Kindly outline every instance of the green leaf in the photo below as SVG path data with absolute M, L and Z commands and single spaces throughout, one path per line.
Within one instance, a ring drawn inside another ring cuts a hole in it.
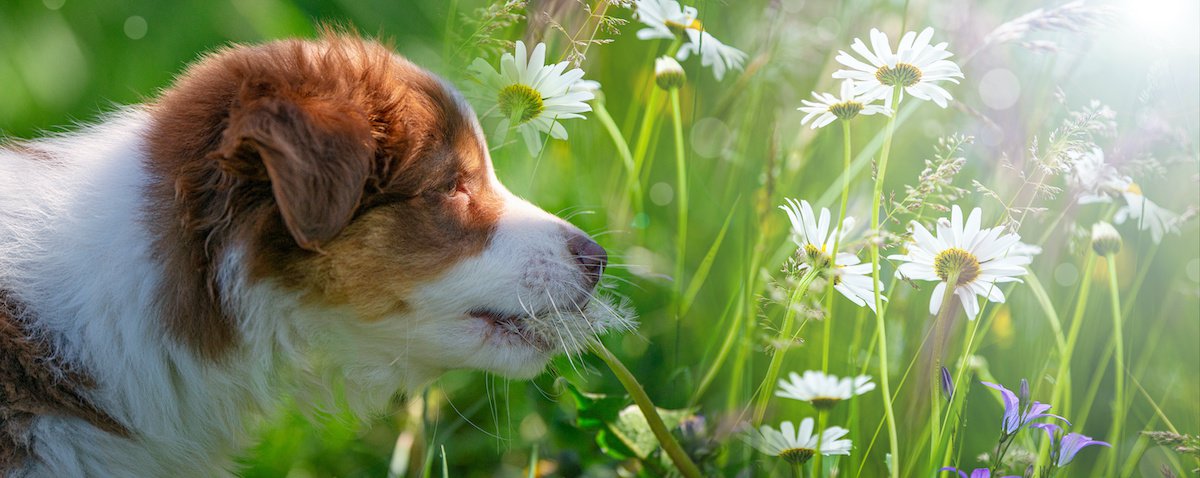
M 568 381 L 564 379 L 559 381 L 568 390 L 575 402 L 577 411 L 576 425 L 585 430 L 603 429 L 607 424 L 613 422 L 622 409 L 631 400 L 626 396 L 622 395 L 616 396 L 583 392 Z
M 630 405 L 619 412 L 617 419 L 609 427 L 610 432 L 617 438 L 639 458 L 645 459 L 660 446 L 641 410 L 635 405 Z M 687 417 L 694 413 L 695 409 L 673 410 L 656 409 L 668 429 L 674 429 Z

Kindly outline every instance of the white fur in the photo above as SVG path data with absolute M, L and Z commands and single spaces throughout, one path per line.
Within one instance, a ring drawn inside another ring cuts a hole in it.
M 249 283 L 242 258 L 245 251 L 232 247 L 219 261 L 218 280 L 227 308 L 238 316 L 241 346 L 221 364 L 201 359 L 169 337 L 153 305 L 163 271 L 151 256 L 152 238 L 141 215 L 147 206 L 144 140 L 149 114 L 135 107 L 111 116 L 98 126 L 32 143 L 35 155 L 0 149 L 0 284 L 31 309 L 34 329 L 48 334 L 59 357 L 91 374 L 98 381 L 90 399 L 135 433 L 132 440 L 111 435 L 74 418 L 39 417 L 31 433 L 37 458 L 17 476 L 214 476 L 234 472 L 231 457 L 248 444 L 254 424 L 277 409 L 284 396 L 317 408 L 344 402 L 361 415 L 379 409 L 396 390 L 415 390 L 450 368 L 477 368 L 525 378 L 540 372 L 553 353 L 498 335 L 485 321 L 466 315 L 479 306 L 509 312 L 538 311 L 540 332 L 560 337 L 553 343 L 564 352 L 578 352 L 595 333 L 624 323 L 604 302 L 590 301 L 586 315 L 570 300 L 585 294 L 582 273 L 566 251 L 565 240 L 572 230 L 565 222 L 507 193 L 490 172 L 494 185 L 503 192 L 507 205 L 491 243 L 482 254 L 459 263 L 406 298 L 411 307 L 403 316 L 376 321 L 357 320 L 349 309 L 303 307 L 297 295 L 268 281 Z

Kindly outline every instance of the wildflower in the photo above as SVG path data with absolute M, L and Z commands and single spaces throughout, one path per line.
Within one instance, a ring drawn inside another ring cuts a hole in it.
M 686 80 L 686 75 L 681 65 L 675 59 L 668 56 L 664 56 L 657 59 L 655 63 L 655 76 L 657 85 L 664 90 L 669 90 L 682 87 Z
M 741 70 L 747 57 L 745 53 L 734 47 L 724 44 L 706 31 L 699 31 L 688 29 L 686 33 L 690 41 L 682 46 L 676 56 L 681 61 L 685 61 L 693 54 L 700 56 L 701 66 L 711 68 L 716 79 L 722 80 L 727 70 Z
M 797 109 L 808 114 L 802 119 L 801 125 L 806 124 L 815 117 L 815 121 L 812 121 L 811 129 L 823 127 L 831 123 L 836 119 L 849 120 L 860 114 L 865 115 L 881 114 L 890 115 L 890 110 L 878 104 L 869 104 L 876 99 L 861 98 L 853 93 L 854 85 L 853 80 L 845 80 L 842 84 L 839 97 L 835 97 L 831 94 L 812 92 L 815 101 L 801 100 L 803 106 Z
M 958 65 L 946 59 L 953 55 L 946 50 L 947 42 L 931 46 L 930 41 L 935 31 L 931 28 L 926 28 L 919 35 L 912 31 L 905 33 L 898 44 L 896 52 L 892 53 L 887 35 L 876 29 L 871 30 L 870 35 L 873 51 L 867 48 L 861 39 L 855 38 L 851 48 L 865 59 L 866 63 L 841 50 L 835 60 L 849 68 L 836 71 L 832 77 L 842 79 L 855 80 L 855 94 L 874 99 L 883 98 L 887 109 L 892 109 L 892 92 L 894 87 L 898 86 L 916 98 L 932 101 L 942 108 L 946 108 L 952 95 L 936 83 L 947 81 L 956 84 L 963 75 Z
M 1114 223 L 1122 224 L 1131 218 L 1136 224 L 1139 230 L 1149 231 L 1155 244 L 1159 244 L 1166 233 L 1170 232 L 1179 233 L 1178 224 L 1181 218 L 1178 214 L 1161 207 L 1145 197 L 1136 183 L 1131 183 L 1121 195 L 1126 204 L 1117 211 L 1114 217 Z
M 945 293 L 957 294 L 969 319 L 973 319 L 978 315 L 979 307 L 975 294 L 994 302 L 1004 302 L 1005 298 L 996 283 L 1021 281 L 1016 277 L 1026 273 L 1024 266 L 1032 261 L 1031 255 L 1011 253 L 1012 247 L 1020 242 L 1016 233 L 1003 234 L 1003 227 L 980 229 L 982 211 L 976 207 L 964 223 L 961 210 L 956 204 L 952 210 L 952 221 L 939 220 L 936 238 L 920 223 L 912 222 L 913 243 L 907 254 L 888 256 L 892 260 L 904 261 L 897 269 L 897 274 L 908 279 L 932 281 L 940 281 L 931 294 L 930 314 L 938 314 Z M 948 284 L 953 278 L 954 284 Z
M 947 471 L 954 471 L 962 478 L 990 478 L 992 477 L 990 469 L 985 468 L 978 468 L 971 471 L 970 475 L 960 469 L 952 467 L 945 467 L 938 470 L 942 472 Z M 1006 476 L 998 478 L 1020 478 L 1016 476 Z
M 1069 157 L 1067 164 L 1068 174 L 1068 183 L 1079 192 L 1078 204 L 1107 203 L 1124 191 L 1132 184 L 1132 179 L 1126 176 L 1122 176 L 1114 167 L 1106 163 L 1103 151 L 1099 148 L 1094 148 L 1089 151 L 1068 153 Z
M 704 415 L 690 415 L 681 421 L 678 427 L 680 444 L 693 460 L 701 462 L 714 454 L 718 448 L 718 444 L 711 434 Z
M 591 107 L 585 102 L 594 98 L 593 84 L 581 80 L 584 72 L 578 68 L 567 71 L 568 61 L 550 65 L 545 64 L 545 43 L 539 43 L 527 57 L 524 42 L 516 41 L 515 53 L 505 53 L 501 59 L 499 72 L 482 59 L 476 59 L 470 68 L 487 87 L 495 92 L 495 105 L 486 115 L 501 115 L 500 128 L 502 132 L 514 127 L 521 133 L 530 153 L 535 155 L 540 151 L 542 143 L 541 134 L 546 133 L 557 139 L 567 140 L 567 133 L 559 121 L 572 118 L 584 118 L 581 113 L 591 111 Z
M 813 434 L 814 421 L 811 417 L 802 419 L 798 431 L 790 420 L 782 422 L 778 431 L 767 425 L 763 425 L 759 430 L 748 430 L 745 438 L 754 448 L 767 455 L 780 457 L 793 464 L 804 464 L 818 452 L 818 440 L 820 444 L 820 454 L 825 455 L 848 455 L 852 446 L 850 439 L 842 439 L 850 430 L 836 426 L 825 429 L 819 436 Z
M 675 0 L 635 0 L 635 17 L 647 27 L 637 32 L 637 37 L 644 40 L 653 39 L 675 39 L 683 36 L 687 41 L 676 54 L 678 61 L 686 61 L 693 53 L 700 56 L 702 66 L 711 67 L 715 77 L 720 81 L 728 69 L 742 69 L 746 57 L 745 53 L 733 47 L 725 45 L 706 31 L 698 19 L 698 12 L 694 7 L 682 6 Z
M 1122 245 L 1122 240 L 1120 235 L 1112 225 L 1107 222 L 1101 221 L 1092 226 L 1091 244 L 1093 248 L 1098 255 L 1105 256 L 1112 254 L 1116 254 L 1120 249 Z
M 1139 229 L 1144 231 L 1149 230 L 1153 240 L 1157 245 L 1168 231 L 1178 233 L 1179 215 L 1161 207 L 1144 196 L 1140 186 L 1129 177 L 1121 175 L 1115 168 L 1105 162 L 1103 151 L 1097 147 L 1087 152 L 1077 154 L 1070 160 L 1068 180 L 1071 185 L 1080 191 L 1078 202 L 1084 204 L 1112 202 L 1114 198 L 1121 198 L 1125 204 L 1114 215 L 1114 223 L 1122 224 L 1129 219 L 1135 220 Z
M 789 373 L 789 380 L 780 379 L 778 383 L 780 388 L 774 395 L 781 397 L 810 402 L 816 409 L 830 409 L 839 402 L 870 391 L 876 388 L 870 376 L 864 375 L 841 378 L 818 371 L 805 371 L 802 376 L 794 372 Z
M 1083 448 L 1094 445 L 1112 447 L 1108 443 L 1090 438 L 1084 435 L 1076 433 L 1069 433 L 1062 435 L 1062 428 L 1055 424 L 1050 423 L 1034 424 L 1032 427 L 1039 428 L 1046 432 L 1048 438 L 1051 442 L 1051 470 L 1063 467 L 1070 463 Z M 1050 476 L 1049 471 L 1041 476 Z
M 844 244 L 846 232 L 853 227 L 855 222 L 852 217 L 846 217 L 841 226 L 829 231 L 830 213 L 827 208 L 822 208 L 819 220 L 808 202 L 787 199 L 788 205 L 779 207 L 787 213 L 792 226 L 793 239 L 799 247 L 805 263 L 801 266 L 802 270 L 812 267 L 823 269 L 833 266 L 833 286 L 845 297 L 860 307 L 866 306 L 875 312 L 874 291 L 871 287 L 873 282 L 882 293 L 883 285 L 871 278 L 871 264 L 862 262 L 857 255 L 839 251 L 835 262 L 830 256 L 835 241 L 841 240 L 840 244 Z
M 1002 424 L 1003 436 L 1010 437 L 1016 434 L 1020 429 L 1034 420 L 1045 417 L 1056 418 L 1069 423 L 1065 418 L 1052 414 L 1046 413 L 1052 406 L 1038 402 L 1029 402 L 1027 381 L 1022 379 L 1022 397 L 1018 398 L 1016 394 L 1000 385 L 988 382 L 980 382 L 984 385 L 1001 392 L 1005 408 L 1005 412 Z

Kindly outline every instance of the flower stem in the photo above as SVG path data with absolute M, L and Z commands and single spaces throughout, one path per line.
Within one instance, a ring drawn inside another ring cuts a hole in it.
M 850 183 L 852 155 L 851 130 L 848 121 L 842 119 L 843 143 L 843 163 L 842 186 L 840 205 L 840 211 L 836 225 L 838 232 L 835 236 L 831 256 L 833 267 L 830 277 L 829 290 L 829 296 L 826 307 L 825 326 L 822 360 L 822 370 L 828 374 L 829 352 L 832 336 L 831 320 L 833 309 L 833 302 L 832 298 L 834 294 L 833 285 L 837 272 L 837 259 L 840 249 L 840 241 L 845 231 L 841 230 L 846 217 L 848 201 L 848 195 Z
M 821 452 L 826 425 L 828 412 L 823 409 L 818 409 L 818 415 L 816 432 L 817 436 L 815 459 L 813 467 L 815 477 L 824 477 L 823 455 Z
M 626 367 L 599 341 L 594 341 L 591 346 L 591 351 L 601 359 L 609 367 L 642 412 L 655 436 L 664 450 L 683 476 L 687 478 L 698 478 L 702 476 L 698 468 L 691 460 L 666 427 L 658 413 L 656 408 L 638 381 Z
M 836 226 L 839 230 L 834 241 L 834 246 L 832 250 L 832 257 L 836 265 L 836 257 L 840 249 L 840 239 L 845 232 L 840 229 L 846 217 L 848 201 L 848 193 L 850 186 L 852 151 L 851 130 L 848 121 L 842 120 L 843 139 L 843 163 L 842 188 L 840 206 L 840 212 Z
M 1112 310 L 1115 369 L 1114 381 L 1115 397 L 1113 404 L 1113 419 L 1109 441 L 1114 447 L 1119 447 L 1119 442 L 1124 421 L 1126 403 L 1124 386 L 1125 378 L 1125 367 L 1123 351 L 1123 338 L 1122 331 L 1123 327 L 1115 255 L 1110 253 L 1106 255 Z M 1109 459 L 1106 469 L 1113 472 L 1117 470 L 1118 448 L 1114 448 L 1113 452 L 1109 453 Z
M 669 93 L 672 107 L 677 183 L 677 206 L 678 224 L 676 240 L 676 255 L 673 298 L 676 307 L 673 307 L 676 311 L 682 294 L 686 247 L 688 204 L 687 175 L 682 128 L 679 88 L 672 88 Z M 677 315 L 676 320 L 682 319 Z
M 876 308 L 876 327 L 881 390 L 883 399 L 889 439 L 889 446 L 892 462 L 890 472 L 891 478 L 898 478 L 900 469 L 897 432 L 890 389 L 886 329 L 882 296 L 878 286 L 880 282 L 880 239 L 878 235 L 879 227 L 880 207 L 887 164 L 894 133 L 901 86 L 897 85 L 893 90 L 892 104 L 894 109 L 888 120 L 885 138 L 882 148 L 873 192 L 871 216 L 871 229 L 877 236 L 870 243 L 874 297 Z
M 779 345 L 775 348 L 766 374 L 758 389 L 759 393 L 752 421 L 753 426 L 757 427 L 761 425 L 772 390 L 777 379 L 784 355 L 787 349 L 786 343 L 791 341 L 791 328 L 795 319 L 795 304 L 806 292 L 813 279 L 820 273 L 815 267 L 810 269 L 802 278 L 789 298 L 783 324 L 780 330 Z

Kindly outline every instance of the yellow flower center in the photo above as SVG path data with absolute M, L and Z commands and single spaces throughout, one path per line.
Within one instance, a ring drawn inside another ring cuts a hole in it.
M 862 103 L 854 101 L 846 101 L 829 106 L 829 111 L 841 120 L 848 120 L 853 118 L 859 114 L 864 109 L 864 105 Z
M 903 63 L 899 63 L 894 67 L 890 67 L 886 65 L 878 69 L 875 75 L 876 79 L 884 85 L 893 86 L 899 85 L 905 87 L 911 86 L 919 82 L 922 78 L 922 74 L 921 70 L 911 64 Z
M 815 454 L 815 450 L 806 448 L 793 448 L 782 451 L 779 456 L 789 462 L 789 463 L 801 465 L 810 460 Z
M 934 268 L 937 275 L 943 282 L 948 282 L 952 274 L 957 276 L 955 286 L 962 286 L 970 283 L 980 275 L 981 267 L 977 258 L 968 251 L 956 247 L 944 250 L 937 255 L 934 260 Z
M 669 20 L 665 20 L 664 24 L 677 35 L 682 35 L 685 29 L 690 29 L 700 31 L 704 30 L 701 23 L 698 19 L 691 19 L 691 23 L 684 24 Z
M 809 263 L 818 269 L 823 269 L 829 267 L 832 263 L 831 258 L 825 253 L 824 246 L 819 248 L 812 244 L 804 244 L 804 253 Z
M 1133 193 L 1139 195 L 1143 195 L 1142 190 L 1138 184 L 1133 182 L 1130 182 L 1126 189 L 1127 192 Z
M 537 90 L 527 85 L 515 83 L 502 88 L 498 96 L 498 106 L 500 110 L 506 117 L 514 119 L 513 127 L 523 124 L 539 116 L 544 110 L 543 98 Z

